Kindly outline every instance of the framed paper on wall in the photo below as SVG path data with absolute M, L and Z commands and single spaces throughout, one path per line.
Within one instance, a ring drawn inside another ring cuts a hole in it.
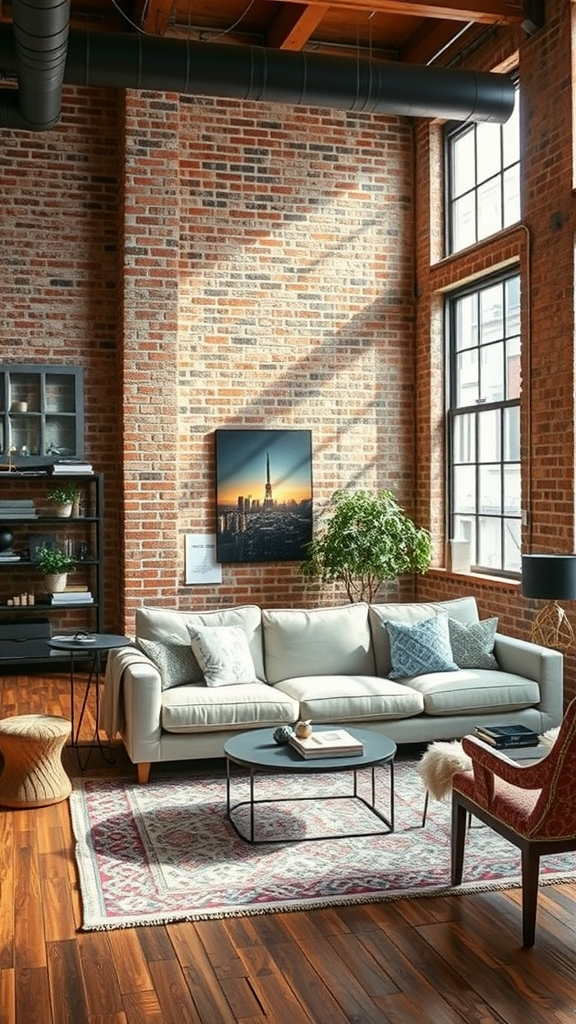
M 217 513 L 216 550 L 218 562 L 297 561 L 306 558 L 306 547 L 312 539 L 312 467 L 311 432 L 307 430 L 248 430 L 224 429 L 215 431 L 216 463 L 216 507 Z

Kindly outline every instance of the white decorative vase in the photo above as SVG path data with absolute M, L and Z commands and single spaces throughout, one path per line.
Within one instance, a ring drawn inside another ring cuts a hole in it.
M 59 517 L 70 517 L 72 513 L 73 505 L 72 501 L 68 503 L 56 506 L 56 510 L 55 514 Z
M 45 577 L 46 589 L 48 593 L 58 593 L 64 591 L 67 583 L 67 573 L 58 573 L 56 574 L 46 574 Z

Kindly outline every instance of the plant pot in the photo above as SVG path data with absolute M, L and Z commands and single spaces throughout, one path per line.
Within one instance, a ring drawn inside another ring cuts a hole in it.
M 70 517 L 72 513 L 73 505 L 72 501 L 62 505 L 56 506 L 55 515 L 59 517 Z
M 46 574 L 44 578 L 45 578 L 46 591 L 49 593 L 58 593 L 64 591 L 67 583 L 67 573 L 59 573 L 55 574 Z

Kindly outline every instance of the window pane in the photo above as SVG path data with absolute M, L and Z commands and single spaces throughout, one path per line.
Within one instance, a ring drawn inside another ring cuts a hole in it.
M 457 515 L 453 517 L 453 525 L 451 533 L 451 539 L 468 541 L 471 546 L 471 551 L 475 551 L 475 519 L 470 516 L 463 516 Z
M 460 199 L 458 199 L 453 203 L 452 212 L 453 248 L 456 252 L 475 243 L 476 239 L 475 212 L 475 198 L 473 193 L 468 193 Z
M 471 128 L 464 134 L 456 138 L 452 147 L 453 198 L 457 197 L 473 188 L 476 182 L 476 176 L 474 158 L 474 147 L 475 137 L 474 130 Z
M 517 164 L 503 173 L 503 218 L 502 227 L 507 227 L 519 221 L 521 216 L 520 201 L 520 171 L 519 164 Z
M 455 418 L 454 423 L 454 463 L 464 463 L 475 462 L 476 458 L 476 433 L 475 429 L 476 421 L 476 416 L 473 414 L 465 414 Z
M 475 472 L 474 467 L 461 466 L 454 468 L 453 508 L 455 513 L 471 513 L 475 512 L 476 506 L 476 495 Z
M 456 402 L 459 407 L 466 407 L 475 404 L 479 398 L 479 374 L 478 349 L 473 349 L 459 354 L 458 353 L 456 367 Z
M 504 335 L 504 324 L 503 291 L 501 284 L 483 289 L 480 294 L 480 340 L 482 344 L 495 340 L 501 339 Z
M 504 494 L 504 512 L 508 515 L 520 515 L 521 504 L 520 485 L 520 469 L 518 465 L 504 465 L 503 470 Z
M 506 123 L 502 126 L 503 148 L 503 163 L 506 168 L 511 164 L 520 160 L 520 143 L 519 120 L 519 98 L 517 93 L 514 109 L 512 114 Z
M 504 559 L 503 568 L 510 572 L 521 572 L 521 527 L 519 519 L 504 519 Z
M 482 350 L 480 392 L 480 400 L 490 403 L 504 400 L 503 358 L 504 352 L 503 342 L 486 346 Z
M 501 180 L 497 176 L 479 187 L 477 192 L 478 214 L 478 239 L 482 239 L 501 230 L 502 226 L 502 211 Z
M 502 165 L 501 154 L 501 132 L 499 124 L 485 123 L 480 123 L 477 127 L 477 182 L 481 183 L 499 173 Z
M 506 325 L 506 336 L 520 335 L 520 278 L 516 277 L 509 279 L 505 282 L 505 303 Z
M 491 462 L 500 461 L 501 440 L 500 433 L 500 410 L 494 410 L 481 413 L 478 417 L 479 441 L 479 449 L 478 458 L 479 462 Z
M 455 301 L 455 310 L 456 350 L 467 348 L 478 344 L 478 303 L 476 295 L 469 295 Z
M 520 461 L 520 409 L 518 405 L 504 410 L 504 444 L 503 457 L 505 461 Z
M 510 399 L 519 398 L 521 393 L 521 371 L 520 348 L 520 339 L 517 337 L 508 341 L 506 347 L 506 397 Z
M 500 527 L 501 523 L 500 519 L 482 518 L 482 516 L 479 520 L 478 553 L 478 565 L 483 567 L 496 569 L 501 567 L 502 563 L 501 540 Z
M 492 464 L 488 466 L 481 466 L 479 470 L 479 504 L 478 509 L 480 513 L 498 515 L 502 512 L 501 497 L 501 466 Z

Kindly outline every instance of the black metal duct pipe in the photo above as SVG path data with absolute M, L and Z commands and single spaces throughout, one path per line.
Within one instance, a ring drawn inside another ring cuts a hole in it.
M 11 125 L 35 131 L 46 131 L 59 121 L 61 113 L 61 98 L 65 67 L 70 13 L 70 0 L 13 0 L 13 23 L 14 49 L 18 89 L 7 92 L 6 115 Z
M 240 47 L 117 33 L 85 32 L 70 30 L 64 80 L 68 84 L 151 90 L 335 108 L 358 112 L 394 114 L 417 117 L 437 117 L 448 120 L 505 122 L 512 113 L 515 96 L 512 80 L 507 75 L 333 56 L 304 52 L 281 51 L 252 46 Z M 0 26 L 0 51 L 5 51 L 5 35 Z

